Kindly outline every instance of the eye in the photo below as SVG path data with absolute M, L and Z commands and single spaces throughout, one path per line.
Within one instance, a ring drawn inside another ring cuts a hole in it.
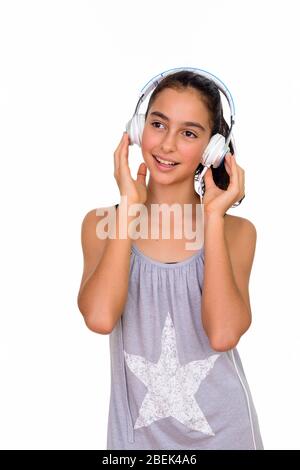
M 151 125 L 155 128 L 159 129 L 159 127 L 158 127 L 160 125 L 164 125 L 158 121 L 154 121 L 150 123 L 152 124 Z M 192 136 L 194 137 L 192 138 L 197 138 L 198 136 L 194 133 L 191 131 L 183 131 L 191 135 Z M 158 126 L 157 126 L 155 125 L 157 124 L 159 125 Z M 188 137 L 190 137 L 189 135 Z
M 159 124 L 160 126 L 161 123 L 157 121 L 153 121 L 151 124 L 153 127 L 157 128 L 155 125 L 155 124 Z
M 197 135 L 190 131 L 184 131 L 186 132 L 193 135 L 195 139 L 196 137 L 197 139 Z

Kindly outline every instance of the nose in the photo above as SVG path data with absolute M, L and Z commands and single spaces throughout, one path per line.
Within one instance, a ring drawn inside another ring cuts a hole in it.
M 168 153 L 176 150 L 175 137 L 169 132 L 167 132 L 162 140 L 161 145 L 161 149 L 163 153 Z

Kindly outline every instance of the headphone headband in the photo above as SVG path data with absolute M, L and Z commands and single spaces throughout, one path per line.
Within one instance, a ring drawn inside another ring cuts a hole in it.
M 213 81 L 218 88 L 223 93 L 226 98 L 230 108 L 231 119 L 231 123 L 235 123 L 235 107 L 233 99 L 231 94 L 229 90 L 226 86 L 221 80 L 211 73 L 204 70 L 192 67 L 179 67 L 175 68 L 169 69 L 155 76 L 147 82 L 145 86 L 141 89 L 139 98 L 134 114 L 136 114 L 141 104 L 151 91 L 154 90 L 161 80 L 166 76 L 174 72 L 179 71 L 192 71 L 204 77 Z
M 218 78 L 214 75 L 207 71 L 200 69 L 192 67 L 179 67 L 166 70 L 155 76 L 147 82 L 145 86 L 141 89 L 140 94 L 134 113 L 134 115 L 138 114 L 139 107 L 152 90 L 154 90 L 161 80 L 166 76 L 174 72 L 179 71 L 191 71 L 203 76 L 208 79 L 213 81 L 218 88 L 225 96 L 229 106 L 230 110 L 230 123 L 228 135 L 225 142 L 225 146 L 227 149 L 231 140 L 234 149 L 234 153 L 236 153 L 235 143 L 232 135 L 233 125 L 235 122 L 235 108 L 232 96 L 230 92 L 224 83 Z

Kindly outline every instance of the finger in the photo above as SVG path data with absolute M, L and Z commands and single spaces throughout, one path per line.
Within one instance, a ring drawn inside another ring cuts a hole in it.
M 116 175 L 116 171 L 117 172 L 119 168 L 118 169 L 117 158 L 114 152 L 114 172 Z
M 115 151 L 116 152 L 118 152 L 121 148 L 124 142 L 125 138 L 125 133 L 123 133 L 123 134 L 120 141 L 119 142 L 119 143 Z
M 124 134 L 125 134 L 124 132 L 119 143 L 114 153 L 114 166 L 115 172 L 119 171 L 120 161 L 120 150 L 124 140 Z
M 231 184 L 232 186 L 232 167 L 232 163 L 231 158 L 232 160 L 232 155 L 229 151 L 225 156 L 225 163 L 224 165 L 227 173 L 229 177 L 229 185 Z
M 137 181 L 143 184 L 145 184 L 146 183 L 147 167 L 145 163 L 141 163 L 139 166 L 137 174 Z
M 204 175 L 204 182 L 206 187 L 208 187 L 208 185 L 212 182 L 213 182 L 212 170 L 210 166 Z
M 230 178 L 230 182 L 229 185 L 233 188 L 235 187 L 236 193 L 237 191 L 237 196 L 236 200 L 240 200 L 243 195 L 245 194 L 244 181 L 244 171 L 236 162 L 235 156 L 230 153 L 229 152 L 226 156 L 226 161 L 225 166 L 226 170 L 228 173 Z
M 232 162 L 233 174 L 236 175 L 237 185 L 237 197 L 236 201 L 240 200 L 245 194 L 245 180 L 244 171 L 236 162 L 235 156 L 233 154 L 232 158 Z
M 244 170 L 241 169 L 241 176 L 240 183 L 241 193 L 241 197 L 244 196 L 245 192 L 245 174 Z
M 122 141 L 120 151 L 119 149 L 120 155 L 120 160 L 119 158 L 120 164 L 120 166 L 128 165 L 128 147 L 129 143 L 128 136 L 127 134 L 124 134 L 124 137 Z
M 225 164 L 224 163 L 226 170 L 229 175 L 231 174 L 231 155 L 232 155 L 229 151 L 225 156 L 225 160 L 224 158 Z
M 124 138 L 122 142 L 121 148 L 119 150 L 119 162 L 120 178 L 123 179 L 123 178 L 132 180 L 131 172 L 128 161 L 128 134 L 127 137 L 124 133 Z
M 230 156 L 228 159 L 230 163 L 229 162 L 230 170 L 230 181 L 229 186 L 231 186 L 233 188 L 239 189 L 239 179 L 238 170 L 236 162 L 235 157 L 234 155 L 230 154 Z
M 236 163 L 238 175 L 239 189 L 239 198 L 243 196 L 245 191 L 245 172 L 243 168 Z
M 125 166 L 128 166 L 128 137 L 127 138 L 125 133 L 124 133 L 118 148 L 116 152 L 115 153 L 116 156 L 117 170 L 118 171 Z M 128 171 L 129 171 L 129 167 L 128 167 Z

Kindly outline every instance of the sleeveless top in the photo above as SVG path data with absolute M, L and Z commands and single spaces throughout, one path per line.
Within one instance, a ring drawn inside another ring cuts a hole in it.
M 201 320 L 201 299 L 203 280 L 204 246 L 195 254 L 184 260 L 176 263 L 163 263 L 148 257 L 132 243 L 128 292 L 124 311 L 109 336 L 111 383 L 107 433 L 107 449 L 130 450 L 159 450 L 196 449 L 237 450 L 242 449 L 263 450 L 263 445 L 257 415 L 240 357 L 236 347 L 223 353 L 212 350 Z

